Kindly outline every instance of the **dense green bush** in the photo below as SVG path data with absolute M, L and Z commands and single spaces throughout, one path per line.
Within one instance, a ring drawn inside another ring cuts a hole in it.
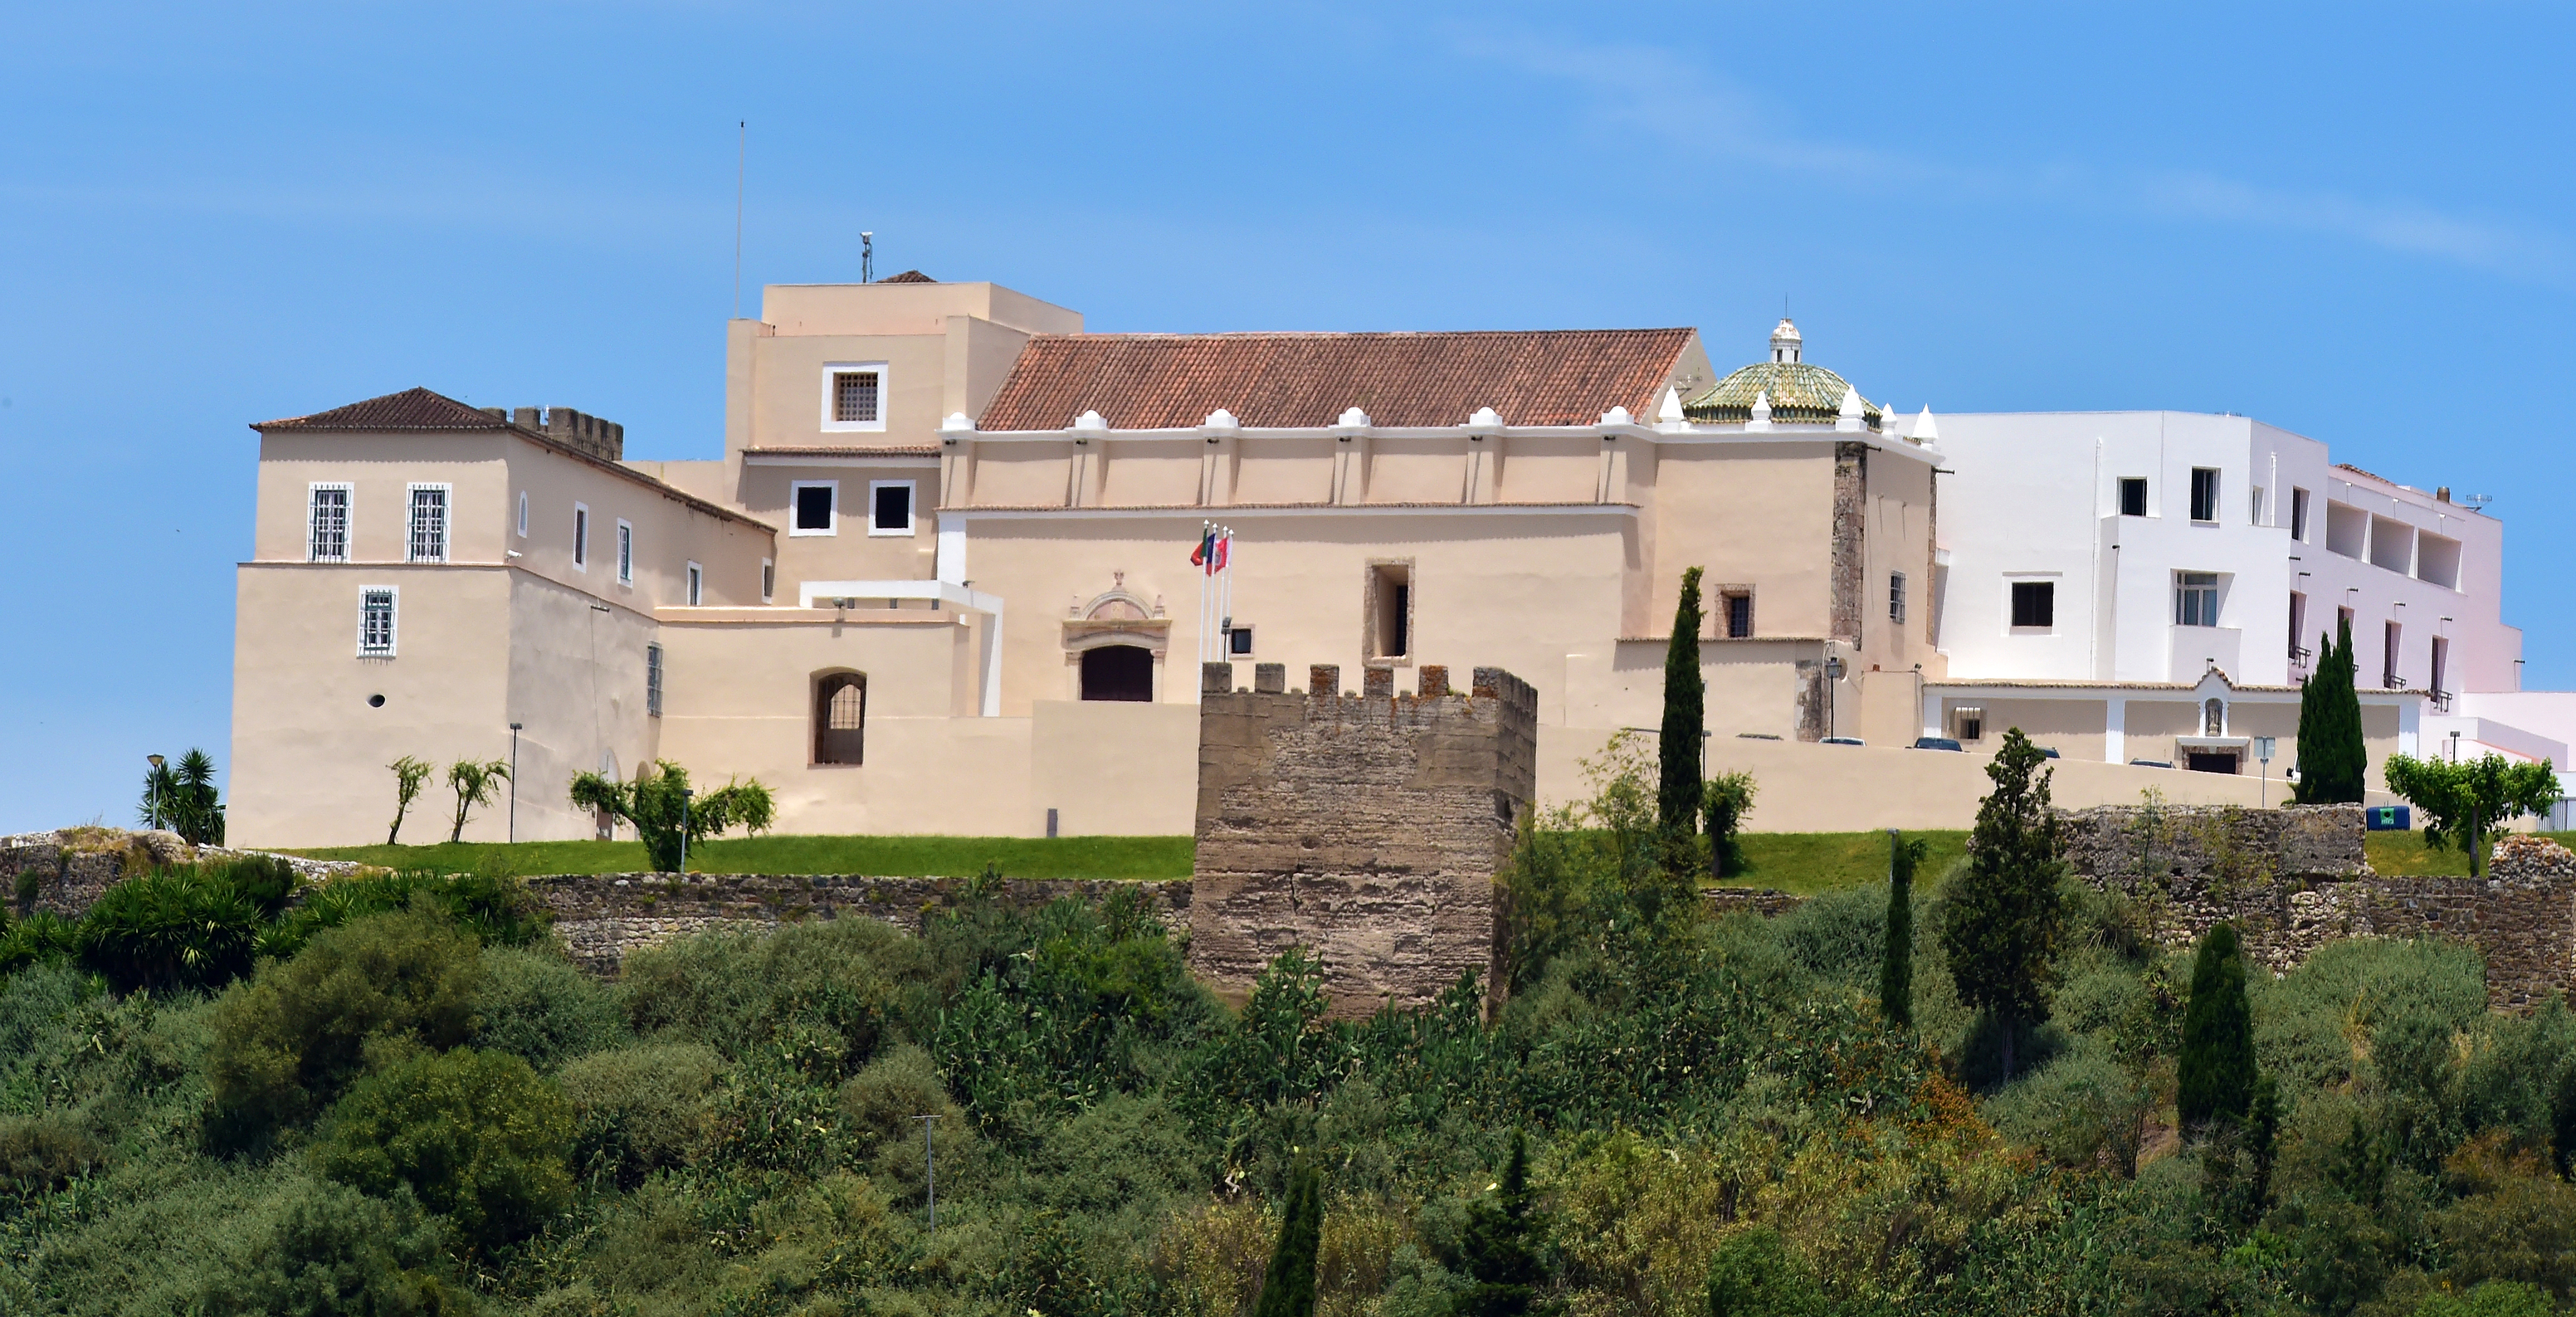
M 791 924 L 774 932 L 745 929 L 714 932 L 665 944 L 627 957 L 622 976 L 631 1023 L 637 1035 L 706 1044 L 733 1063 L 759 1057 L 787 1065 L 821 1082 L 835 1082 L 865 1065 L 888 1030 L 903 980 L 923 967 L 921 943 L 874 919 L 849 918 Z
M 476 1002 L 478 1020 L 473 1042 L 478 1048 L 518 1055 L 540 1071 L 551 1072 L 569 1060 L 629 1041 L 623 1005 L 614 991 L 550 951 L 488 946 L 481 949 L 482 983 Z
M 679 1166 L 708 1136 L 708 1097 L 724 1064 L 713 1050 L 697 1044 L 650 1043 L 591 1053 L 565 1065 L 557 1079 L 571 1110 L 576 1134 L 571 1164 L 582 1178 L 632 1188 L 653 1171 Z
M 560 1093 L 518 1057 L 459 1048 L 404 1060 L 360 1079 L 331 1110 L 313 1157 L 319 1173 L 383 1199 L 404 1191 L 452 1222 L 462 1241 L 486 1249 L 525 1237 L 562 1212 L 570 1200 L 571 1180 L 565 1164 L 572 1144 L 572 1112 Z

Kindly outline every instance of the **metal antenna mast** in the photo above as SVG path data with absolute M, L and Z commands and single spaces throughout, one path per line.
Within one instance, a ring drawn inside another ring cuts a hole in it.
M 862 283 L 874 283 L 872 271 L 872 231 L 863 231 L 861 235 L 862 239 Z
M 741 272 L 743 239 L 744 187 L 747 164 L 747 121 L 738 121 L 737 225 L 734 280 L 733 318 L 740 319 Z

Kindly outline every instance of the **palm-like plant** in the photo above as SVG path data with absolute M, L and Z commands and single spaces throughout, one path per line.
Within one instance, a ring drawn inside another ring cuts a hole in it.
M 138 821 L 150 828 L 172 830 L 192 845 L 222 845 L 225 831 L 224 810 L 215 780 L 216 769 L 210 755 L 199 748 L 191 748 L 175 764 L 157 763 L 148 771 L 144 795 L 138 806 Z
M 449 841 L 453 843 L 460 841 L 462 829 L 469 820 L 471 809 L 490 804 L 501 784 L 511 778 L 508 761 L 496 759 L 488 762 L 462 760 L 450 765 L 448 781 L 456 796 L 456 804 Z
M 757 781 L 729 781 L 725 787 L 692 796 L 686 769 L 665 760 L 639 766 L 634 780 L 623 782 L 590 771 L 575 775 L 568 790 L 573 805 L 610 814 L 631 824 L 645 843 L 655 872 L 678 872 L 682 867 L 685 842 L 703 840 L 739 825 L 752 834 L 769 828 L 774 820 L 775 805 L 769 789 Z
M 406 754 L 387 766 L 396 777 L 397 797 L 397 812 L 390 825 L 387 846 L 398 844 L 399 830 L 412 803 L 416 800 L 432 770 L 430 764 Z

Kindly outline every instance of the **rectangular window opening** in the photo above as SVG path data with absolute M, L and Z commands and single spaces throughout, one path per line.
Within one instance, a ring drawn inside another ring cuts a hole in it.
M 2053 629 L 2054 581 L 2016 581 L 2011 583 L 2010 601 L 2011 626 L 2018 629 Z
M 634 576 L 633 531 L 631 525 L 623 519 L 617 521 L 617 579 L 621 585 L 633 585 Z
M 343 484 L 315 484 L 310 488 L 308 547 L 308 560 L 318 562 L 346 562 L 348 557 L 349 536 L 350 486 Z
M 442 562 L 446 560 L 448 545 L 448 507 L 449 487 L 442 485 L 412 485 L 409 492 L 408 560 L 414 562 Z
M 2438 699 L 2447 693 L 2445 682 L 2446 677 L 2448 640 L 2444 637 L 2436 636 L 2431 640 L 2431 662 L 2428 685 Z
M 2391 621 L 2384 623 L 2383 636 L 2383 687 L 2390 689 L 2402 688 L 2403 680 L 2399 670 L 2401 628 L 2399 623 Z
M 790 533 L 797 536 L 837 534 L 837 481 L 797 481 L 791 485 L 792 515 Z
M 1228 649 L 1229 654 L 1235 657 L 1247 657 L 1254 654 L 1253 628 L 1247 624 L 1236 623 L 1228 635 L 1229 644 Z
M 833 370 L 830 375 L 831 417 L 834 424 L 849 425 L 875 424 L 880 422 L 881 371 L 874 369 Z
M 875 536 L 907 536 L 914 533 L 913 514 L 914 481 L 871 481 L 870 486 L 870 535 Z
M 1889 593 L 1889 618 L 1892 623 L 1901 624 L 1905 621 L 1906 611 L 1906 578 L 1904 573 L 1893 573 L 1890 578 Z
M 648 716 L 660 717 L 663 712 L 664 674 L 662 647 L 658 644 L 647 644 L 646 649 L 646 699 Z
M 1731 639 L 1750 639 L 1754 635 L 1753 594 L 1748 590 L 1722 592 L 1719 597 L 1724 637 Z
M 2194 468 L 2191 474 L 2190 521 L 2202 523 L 2215 523 L 2218 518 L 2219 471 L 2211 468 Z
M 701 563 L 689 562 L 686 566 L 686 599 L 689 606 L 701 606 L 703 602 L 703 586 L 704 572 Z
M 2289 597 L 2288 640 L 2288 655 L 2294 665 L 2304 665 L 2310 657 L 2310 652 L 2304 646 L 2307 596 L 2300 592 L 2292 592 Z
M 773 559 L 764 558 L 761 563 L 760 589 L 762 601 L 767 604 L 775 598 L 775 564 Z
M 1412 585 L 1410 564 L 1373 564 L 1370 570 L 1368 598 L 1370 612 L 1369 658 L 1401 661 L 1411 655 Z
M 2180 572 L 2176 574 L 2175 609 L 2175 624 L 2185 626 L 2214 627 L 2218 625 L 2219 590 L 2217 574 L 2202 572 Z
M 2294 487 L 2291 493 L 2291 531 L 2293 540 L 2304 543 L 2308 538 L 2307 528 L 2310 496 L 2306 489 Z
M 395 651 L 396 627 L 396 590 L 391 587 L 365 587 L 361 593 L 361 614 L 358 653 L 370 656 L 391 656 Z
M 2142 477 L 2127 477 L 2119 480 L 2120 516 L 2143 517 L 2147 515 L 2148 481 Z
M 2263 524 L 2264 489 L 2260 487 L 2252 487 L 2249 491 L 2249 525 L 2259 525 Z
M 575 571 L 586 571 L 588 562 L 587 549 L 589 525 L 589 511 L 585 505 L 575 503 L 572 560 Z
M 1984 714 L 1981 706 L 1954 706 L 1951 710 L 1951 734 L 1953 738 L 1962 742 L 1974 742 L 1982 739 Z
M 518 496 L 516 510 L 515 533 L 517 538 L 526 539 L 529 534 L 529 513 L 530 501 L 528 493 L 522 491 Z

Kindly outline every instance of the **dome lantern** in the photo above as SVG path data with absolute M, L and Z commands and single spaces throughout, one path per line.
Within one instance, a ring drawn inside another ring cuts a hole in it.
M 1798 364 L 1801 359 L 1802 337 L 1791 319 L 1784 317 L 1775 328 L 1770 337 L 1771 359 L 1774 364 Z
M 1836 372 L 1803 361 L 1803 338 L 1793 321 L 1783 317 L 1769 335 L 1770 358 L 1741 367 L 1683 402 L 1683 412 L 1690 423 L 1745 424 L 1768 422 L 1764 428 L 1814 426 L 1833 429 L 1879 431 L 1883 422 L 1883 409 L 1860 394 Z

